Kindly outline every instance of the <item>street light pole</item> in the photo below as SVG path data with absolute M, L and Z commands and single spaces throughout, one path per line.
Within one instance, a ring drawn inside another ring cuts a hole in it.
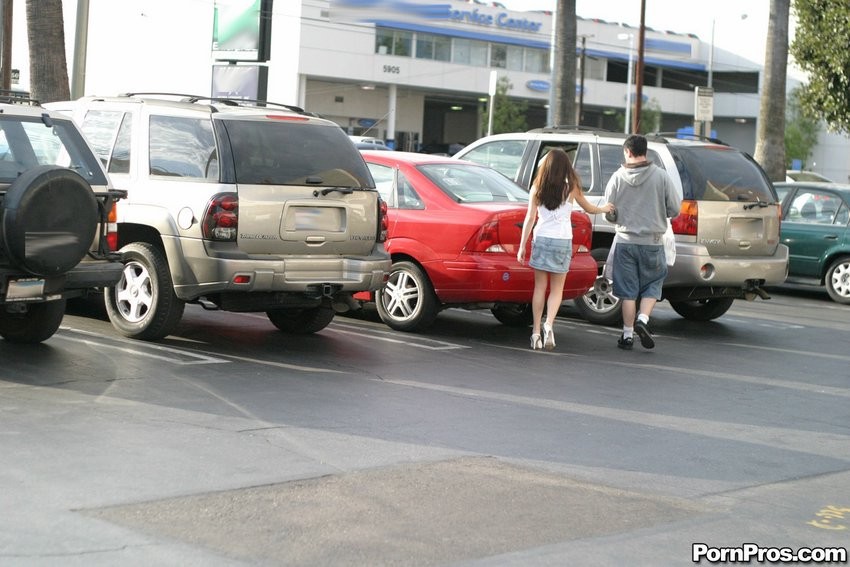
M 630 132 L 631 124 L 631 115 L 632 97 L 631 92 L 633 68 L 634 34 L 630 33 L 626 34 L 622 33 L 617 35 L 620 40 L 629 39 L 629 47 L 627 73 L 626 84 L 626 101 L 625 118 L 624 133 L 627 134 Z

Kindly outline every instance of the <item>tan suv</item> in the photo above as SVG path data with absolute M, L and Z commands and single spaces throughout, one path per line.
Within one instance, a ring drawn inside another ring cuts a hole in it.
M 663 135 L 649 135 L 648 158 L 666 170 L 683 198 L 681 214 L 672 221 L 677 248 L 675 265 L 669 268 L 662 295 L 679 315 L 692 320 L 712 320 L 726 313 L 735 299 L 769 298 L 763 287 L 784 282 L 788 267 L 788 248 L 779 241 L 780 205 L 771 183 L 761 168 L 750 156 L 717 140 L 680 139 Z M 607 182 L 623 161 L 624 134 L 595 130 L 544 128 L 522 133 L 499 134 L 483 138 L 467 146 L 454 157 L 488 165 L 529 189 L 541 158 L 553 147 L 563 148 L 572 158 L 588 197 L 594 204 L 602 201 Z M 621 319 L 619 300 L 613 296 L 611 283 L 601 275 L 614 234 L 613 226 L 601 215 L 593 215 L 593 255 L 597 260 L 601 274 L 587 294 L 575 300 L 575 307 L 586 320 L 602 324 L 617 324 Z
M 294 107 L 247 101 L 152 93 L 83 98 L 73 102 L 52 103 L 48 106 L 71 113 L 103 162 L 114 185 L 129 192 L 117 210 L 118 234 L 124 265 L 123 279 L 105 293 L 106 309 L 114 326 L 125 336 L 149 340 L 163 338 L 176 328 L 187 302 L 225 311 L 265 312 L 272 323 L 284 332 L 313 333 L 328 325 L 336 312 L 348 310 L 353 293 L 380 289 L 391 265 L 383 244 L 385 233 L 383 205 L 364 160 L 343 131 L 335 124 Z

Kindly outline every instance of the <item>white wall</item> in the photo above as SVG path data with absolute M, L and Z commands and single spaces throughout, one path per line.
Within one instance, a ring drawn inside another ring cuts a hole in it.
M 814 150 L 813 154 L 806 163 L 806 169 L 819 173 L 836 182 L 845 183 L 850 183 L 850 139 L 847 135 L 830 133 L 822 131 L 819 136 L 817 145 Z

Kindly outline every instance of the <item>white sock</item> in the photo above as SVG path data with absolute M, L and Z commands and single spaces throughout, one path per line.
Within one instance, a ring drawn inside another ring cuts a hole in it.
M 639 314 L 637 318 L 637 319 L 645 324 L 648 324 L 649 316 L 645 314 Z
M 625 327 L 624 325 L 623 330 L 623 334 L 624 338 L 632 338 L 634 334 L 634 330 L 633 327 Z

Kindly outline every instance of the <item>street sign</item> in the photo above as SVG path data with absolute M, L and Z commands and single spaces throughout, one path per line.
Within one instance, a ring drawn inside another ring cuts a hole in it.
M 696 121 L 713 122 L 713 101 L 714 89 L 709 87 L 695 87 L 695 101 L 694 120 Z

